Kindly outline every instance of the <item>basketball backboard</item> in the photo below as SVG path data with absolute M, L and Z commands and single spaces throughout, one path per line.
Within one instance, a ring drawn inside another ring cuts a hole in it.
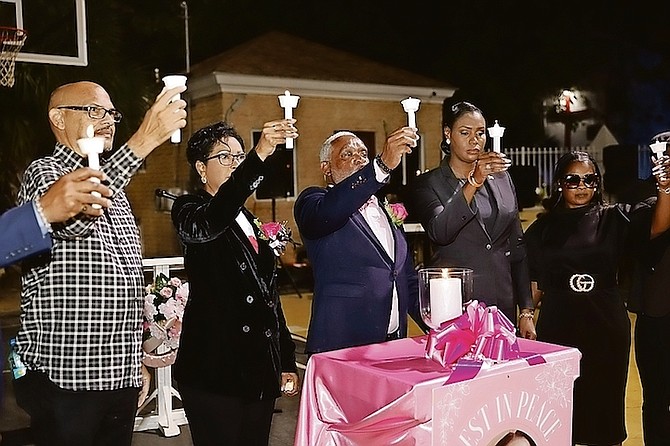
M 24 29 L 28 36 L 23 47 L 17 56 L 16 61 L 49 64 L 81 66 L 88 66 L 86 19 L 86 0 L 0 0 L 0 26 L 12 27 Z

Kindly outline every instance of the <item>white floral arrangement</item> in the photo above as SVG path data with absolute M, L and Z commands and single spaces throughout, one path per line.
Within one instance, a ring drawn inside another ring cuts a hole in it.
M 146 294 L 144 298 L 144 320 L 143 324 L 144 334 L 143 348 L 147 357 L 156 359 L 158 357 L 152 354 L 161 346 L 160 356 L 174 352 L 178 349 L 184 311 L 189 294 L 189 284 L 176 277 L 169 278 L 161 273 L 156 276 L 154 282 L 146 287 Z

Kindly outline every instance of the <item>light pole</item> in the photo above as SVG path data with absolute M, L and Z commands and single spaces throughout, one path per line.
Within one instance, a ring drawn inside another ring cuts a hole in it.
M 189 31 L 189 21 L 188 6 L 186 1 L 182 1 L 180 5 L 184 12 L 185 36 L 185 41 L 186 69 L 187 76 L 190 72 L 190 54 Z

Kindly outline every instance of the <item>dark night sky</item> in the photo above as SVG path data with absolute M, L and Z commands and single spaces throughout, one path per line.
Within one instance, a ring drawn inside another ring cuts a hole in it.
M 669 127 L 666 117 L 670 116 L 669 83 L 670 27 L 666 13 L 626 2 L 625 8 L 608 2 L 546 1 L 529 1 L 409 2 L 402 9 L 389 2 L 350 0 L 335 2 L 309 1 L 286 2 L 270 1 L 253 2 L 253 9 L 248 1 L 189 0 L 192 64 L 271 29 L 287 31 L 309 39 L 448 82 L 461 89 L 462 95 L 475 101 L 489 115 L 499 116 L 512 127 L 525 129 L 505 138 L 510 143 L 530 143 L 527 139 L 539 139 L 537 119 L 541 98 L 567 87 L 592 89 L 603 96 L 600 113 L 622 142 L 645 142 L 651 134 Z

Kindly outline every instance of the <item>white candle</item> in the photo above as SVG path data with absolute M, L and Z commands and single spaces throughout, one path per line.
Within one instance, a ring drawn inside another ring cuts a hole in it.
M 665 155 L 666 146 L 666 142 L 657 142 L 649 145 L 652 151 L 658 160 L 659 159 Z
M 174 88 L 178 86 L 185 86 L 187 80 L 186 76 L 180 75 L 169 75 L 162 78 L 162 79 L 167 89 Z M 181 143 L 181 131 L 178 129 L 172 134 L 170 139 L 172 143 Z M 170 103 L 180 99 L 180 94 L 175 94 L 170 100 Z
M 401 101 L 404 110 L 407 114 L 408 118 L 408 127 L 416 128 L 415 112 L 418 111 L 421 101 L 417 98 L 409 97 Z
M 285 89 L 284 95 L 279 95 L 278 97 L 280 105 L 284 110 L 284 119 L 292 119 L 293 117 L 292 110 L 297 107 L 300 96 L 295 95 L 291 95 L 289 91 Z M 286 148 L 290 149 L 294 148 L 293 138 L 286 138 Z
M 101 154 L 104 150 L 105 139 L 102 137 L 94 137 L 94 129 L 93 125 L 89 125 L 86 131 L 87 137 L 76 140 L 81 152 L 87 157 L 89 167 L 96 170 L 100 170 L 99 154 Z M 93 177 L 89 180 L 96 183 L 101 183 L 98 178 Z M 98 204 L 92 204 L 92 208 L 99 209 L 102 207 Z M 92 194 L 98 197 L 101 197 L 101 193 L 93 191 Z
M 461 279 L 450 277 L 446 278 L 440 278 L 430 279 L 429 283 L 430 291 L 430 299 L 431 321 L 434 326 L 438 326 L 442 323 L 456 318 L 462 315 Z
M 493 152 L 501 153 L 501 139 L 505 131 L 505 127 L 499 126 L 498 122 L 499 121 L 495 120 L 494 126 L 488 128 L 489 136 L 493 138 Z

